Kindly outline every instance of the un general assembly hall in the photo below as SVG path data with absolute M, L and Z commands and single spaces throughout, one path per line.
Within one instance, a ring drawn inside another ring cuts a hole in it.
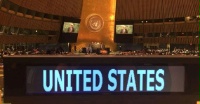
M 199 0 L 0 0 L 0 104 L 199 104 L 199 22 Z

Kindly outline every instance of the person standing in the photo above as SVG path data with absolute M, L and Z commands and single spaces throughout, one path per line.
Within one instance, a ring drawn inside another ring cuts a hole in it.
M 86 48 L 86 52 L 87 54 L 91 54 L 92 52 L 92 47 L 90 43 Z
M 78 51 L 77 50 L 76 44 L 74 44 L 74 52 Z

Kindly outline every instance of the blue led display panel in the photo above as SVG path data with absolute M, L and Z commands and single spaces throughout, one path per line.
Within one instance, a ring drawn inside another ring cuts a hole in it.
M 59 94 L 82 93 L 113 93 L 118 92 L 116 93 L 124 92 L 128 93 L 141 92 L 184 92 L 185 69 L 184 66 L 28 66 L 26 72 L 27 70 L 26 83 L 26 93 L 31 94 Z

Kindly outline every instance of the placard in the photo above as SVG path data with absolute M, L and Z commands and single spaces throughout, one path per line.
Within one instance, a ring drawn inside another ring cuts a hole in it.
M 184 92 L 185 70 L 184 66 L 29 66 L 27 67 L 26 86 L 27 84 L 26 92 L 29 94 L 59 94 L 80 93 L 121 93 L 148 92 Z

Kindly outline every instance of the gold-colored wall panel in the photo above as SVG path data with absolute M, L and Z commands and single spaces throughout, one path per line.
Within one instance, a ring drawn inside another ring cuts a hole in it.
M 88 44 L 94 42 L 100 42 L 105 44 L 107 46 L 105 47 L 110 47 L 112 50 L 115 49 L 114 36 L 115 18 L 116 0 L 84 0 L 83 3 L 82 13 L 81 18 L 80 28 L 78 37 L 78 41 L 77 45 L 80 49 L 80 47 L 84 47 Z M 103 20 L 104 21 L 104 25 L 103 25 L 102 29 L 96 32 L 91 31 L 87 26 L 86 23 L 88 16 L 92 15 L 90 14 L 96 14 L 100 16 Z

